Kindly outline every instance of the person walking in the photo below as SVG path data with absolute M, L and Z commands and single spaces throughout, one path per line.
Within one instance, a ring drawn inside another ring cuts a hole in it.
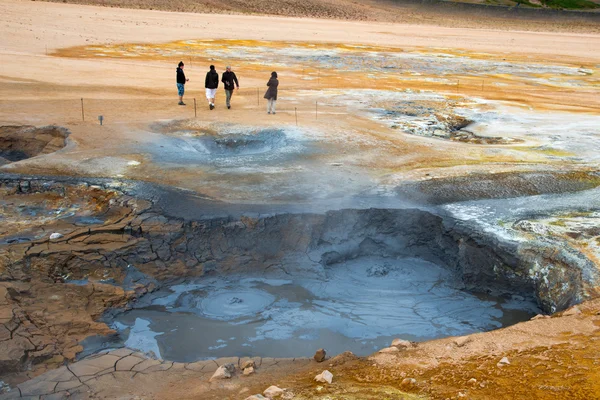
M 271 73 L 271 76 L 267 84 L 268 89 L 263 97 L 268 100 L 267 105 L 267 110 L 268 114 L 276 114 L 275 109 L 275 104 L 277 99 L 278 89 L 279 82 L 277 78 L 277 74 L 275 71 Z
M 215 107 L 215 101 L 216 93 L 219 83 L 219 78 L 214 65 L 210 65 L 210 70 L 207 72 L 205 80 L 206 97 L 208 101 L 210 110 L 213 110 Z
M 224 85 L 225 92 L 226 96 L 226 104 L 228 110 L 232 107 L 230 103 L 233 92 L 236 87 L 239 91 L 239 85 L 238 80 L 235 73 L 232 71 L 230 66 L 227 66 L 225 72 L 223 73 L 221 81 Z M 233 86 L 235 82 L 235 87 Z
M 176 80 L 177 84 L 179 98 L 179 102 L 178 105 L 185 105 L 184 101 L 183 103 L 183 98 L 185 90 L 185 83 L 189 81 L 185 76 L 183 69 L 184 69 L 184 62 L 180 61 L 176 70 L 177 74 Z

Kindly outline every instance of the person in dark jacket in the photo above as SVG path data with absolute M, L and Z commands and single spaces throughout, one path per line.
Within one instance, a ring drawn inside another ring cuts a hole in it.
M 176 80 L 177 84 L 179 99 L 179 105 L 186 105 L 183 101 L 183 97 L 185 89 L 185 83 L 189 81 L 185 76 L 183 69 L 184 69 L 184 62 L 180 61 L 176 70 L 177 74 Z
M 219 77 L 214 65 L 211 65 L 209 70 L 206 75 L 205 82 L 206 93 L 206 97 L 209 103 L 210 110 L 213 110 L 215 108 L 215 104 L 216 91 L 218 87 L 219 83 Z
M 272 72 L 271 77 L 267 83 L 268 89 L 263 97 L 268 100 L 267 105 L 267 110 L 268 114 L 276 114 L 275 109 L 275 105 L 277 98 L 279 81 L 278 81 L 276 72 Z
M 226 72 L 223 73 L 222 77 L 221 82 L 223 82 L 226 96 L 226 104 L 228 109 L 232 108 L 231 107 L 230 101 L 235 88 L 239 89 L 239 85 L 238 80 L 234 72 L 232 71 L 230 66 L 226 66 Z M 233 86 L 235 82 L 235 87 Z

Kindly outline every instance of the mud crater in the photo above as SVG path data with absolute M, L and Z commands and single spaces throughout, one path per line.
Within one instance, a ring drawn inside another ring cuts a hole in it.
M 532 241 L 524 243 L 478 230 L 475 226 L 429 209 L 342 209 L 319 214 L 282 212 L 275 215 L 173 217 L 144 197 L 165 197 L 154 190 L 132 196 L 136 189 L 121 184 L 119 189 L 93 185 L 67 184 L 37 180 L 5 180 L 3 189 L 18 201 L 6 205 L 6 215 L 16 215 L 21 222 L 10 231 L 16 237 L 41 226 L 39 221 L 18 208 L 33 199 L 65 192 L 70 199 L 85 194 L 88 211 L 49 220 L 40 237 L 30 236 L 30 242 L 11 241 L 0 244 L 0 279 L 11 281 L 37 281 L 54 284 L 57 294 L 74 287 L 105 285 L 124 291 L 120 298 L 134 297 L 126 311 L 122 308 L 109 309 L 117 300 L 105 304 L 104 321 L 115 329 L 118 334 L 84 343 L 91 352 L 106 346 L 129 346 L 167 359 L 188 361 L 206 357 L 255 355 L 268 356 L 307 356 L 317 347 L 327 346 L 334 353 L 349 350 L 366 355 L 398 336 L 417 341 L 494 329 L 527 319 L 537 312 L 561 310 L 589 296 L 581 255 L 574 257 L 567 250 Z M 47 233 L 59 230 L 63 236 L 50 241 Z M 52 210 L 53 202 L 46 202 L 43 209 Z
M 40 155 L 49 154 L 58 151 L 66 146 L 69 133 L 65 128 L 54 126 L 49 126 L 37 128 L 32 126 L 0 126 L 0 165 L 2 165 L 27 159 Z

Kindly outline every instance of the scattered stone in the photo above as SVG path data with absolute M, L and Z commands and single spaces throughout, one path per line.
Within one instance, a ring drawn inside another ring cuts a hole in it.
M 406 386 L 408 387 L 416 385 L 416 379 L 412 378 L 406 378 L 402 380 L 401 384 L 402 386 Z
M 392 341 L 391 345 L 394 346 L 402 348 L 408 348 L 412 346 L 411 342 L 409 341 L 397 338 Z
M 463 337 L 458 337 L 454 339 L 454 344 L 458 347 L 462 347 L 471 342 L 473 339 L 467 336 L 461 336 Z
M 231 378 L 232 375 L 235 370 L 235 368 L 234 364 L 229 363 L 219 367 L 210 379 L 210 381 L 212 381 L 218 379 L 227 379 Z
M 243 374 L 244 376 L 248 376 L 254 373 L 255 372 L 255 368 L 251 366 L 243 369 Z
M 323 383 L 327 383 L 332 384 L 333 374 L 327 370 L 325 370 L 320 374 L 316 375 L 314 379 L 315 381 Z
M 244 370 L 251 367 L 254 368 L 256 368 L 256 365 L 254 360 L 250 359 L 251 360 L 247 360 L 241 365 L 242 370 Z
M 531 318 L 531 320 L 535 320 L 544 319 L 550 318 L 551 317 L 547 315 L 537 314 L 537 315 Z
M 321 348 L 317 350 L 313 357 L 315 361 L 320 362 L 324 361 L 326 356 L 326 350 Z
M 393 347 L 384 348 L 380 350 L 379 349 L 379 353 L 398 353 L 400 351 L 397 347 L 391 346 Z
M 263 393 L 263 395 L 269 399 L 273 399 L 281 396 L 284 394 L 285 390 L 273 385 L 266 389 Z
M 245 400 L 262 400 L 267 399 L 267 398 L 260 394 L 255 394 L 257 395 L 253 395 L 246 398 Z
M 501 366 L 509 365 L 510 363 L 507 357 L 503 357 L 497 364 L 498 367 L 503 367 Z
M 571 316 L 581 314 L 581 311 L 578 306 L 575 306 L 563 312 L 562 316 Z
M 55 240 L 63 237 L 63 235 L 59 233 L 55 233 L 57 232 L 50 234 L 50 240 Z
M 475 385 L 477 384 L 477 380 L 475 378 L 471 378 L 467 383 L 471 385 Z

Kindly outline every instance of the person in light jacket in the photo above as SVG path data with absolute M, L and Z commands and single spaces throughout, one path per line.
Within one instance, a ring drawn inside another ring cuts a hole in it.
M 267 83 L 268 89 L 263 97 L 268 100 L 267 105 L 267 110 L 268 114 L 276 114 L 275 110 L 275 106 L 277 98 L 279 81 L 278 81 L 276 72 L 272 72 L 271 77 Z

